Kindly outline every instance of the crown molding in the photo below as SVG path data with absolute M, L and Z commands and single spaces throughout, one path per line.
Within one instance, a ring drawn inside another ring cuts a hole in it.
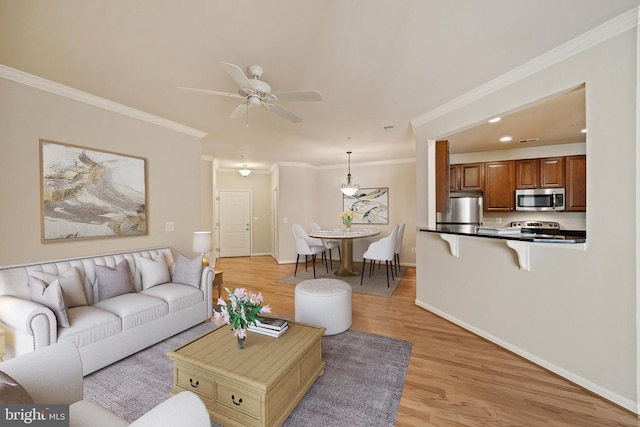
M 201 139 L 205 137 L 207 133 L 158 116 L 153 115 L 85 92 L 12 68 L 4 65 L 0 64 L 0 77 L 38 89 L 48 92 L 103 109 L 146 122 Z
M 414 119 L 410 122 L 414 130 L 437 118 L 441 117 L 466 105 L 483 98 L 488 95 L 549 67 L 583 51 L 595 46 L 628 30 L 636 28 L 640 25 L 640 7 L 636 7 L 563 44 L 512 70 Z

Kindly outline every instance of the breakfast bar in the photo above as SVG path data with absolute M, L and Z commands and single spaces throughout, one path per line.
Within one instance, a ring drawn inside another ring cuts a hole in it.
M 509 248 L 516 252 L 520 269 L 527 271 L 531 270 L 530 253 L 531 245 L 544 246 L 586 251 L 586 232 L 581 230 L 547 230 L 541 231 L 527 228 L 497 227 L 472 227 L 440 224 L 432 228 L 420 228 L 420 232 L 436 233 L 440 235 L 441 239 L 447 242 L 452 256 L 460 257 L 460 241 L 465 238 L 488 239 L 498 239 L 504 241 Z

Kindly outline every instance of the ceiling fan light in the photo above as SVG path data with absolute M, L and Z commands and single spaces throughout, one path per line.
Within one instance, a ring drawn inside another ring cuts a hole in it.
M 243 177 L 247 177 L 251 172 L 252 171 L 248 169 L 246 164 L 243 164 L 243 168 L 238 171 Z

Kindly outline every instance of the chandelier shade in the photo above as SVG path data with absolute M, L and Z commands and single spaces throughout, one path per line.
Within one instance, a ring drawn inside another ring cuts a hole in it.
M 341 190 L 343 194 L 347 196 L 351 196 L 355 194 L 359 188 L 359 185 L 352 182 L 352 177 L 350 171 L 350 156 L 352 152 L 348 150 L 347 155 L 348 153 L 348 170 L 347 179 L 345 184 L 342 184 Z
M 243 164 L 243 168 L 238 171 L 243 177 L 247 177 L 251 172 L 252 171 L 248 169 L 246 164 Z

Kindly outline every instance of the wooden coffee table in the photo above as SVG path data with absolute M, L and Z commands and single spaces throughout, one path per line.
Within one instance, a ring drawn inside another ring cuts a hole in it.
M 232 330 L 227 324 L 201 336 L 166 354 L 174 363 L 174 388 L 171 395 L 186 390 L 196 392 L 205 403 L 213 420 L 225 426 L 277 426 L 282 424 L 316 379 L 324 373 L 325 364 L 321 358 L 321 338 L 326 328 L 302 324 L 289 321 L 289 329 L 281 337 L 276 338 L 249 332 L 246 349 L 239 350 Z

